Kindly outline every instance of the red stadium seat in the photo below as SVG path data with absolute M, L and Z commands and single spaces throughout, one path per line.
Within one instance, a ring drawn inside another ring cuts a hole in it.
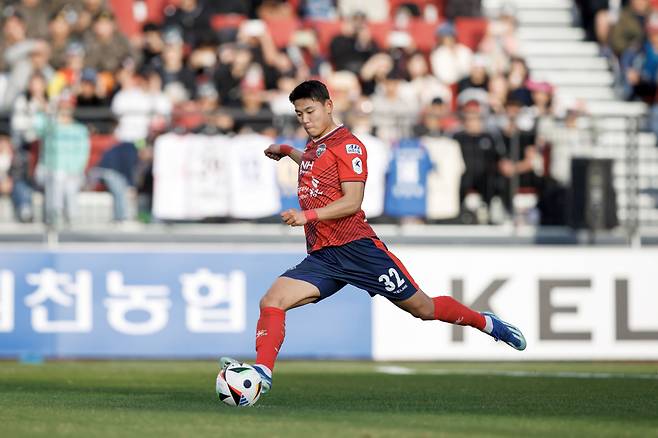
M 245 16 L 238 14 L 216 14 L 211 17 L 211 25 L 214 30 L 218 30 L 228 28 L 238 28 L 240 25 L 246 18 Z
M 413 19 L 407 31 L 411 36 L 417 48 L 424 52 L 429 52 L 436 46 L 436 37 L 435 32 L 438 25 L 437 23 L 430 23 L 420 19 Z
M 164 9 L 172 2 L 169 0 L 145 0 L 147 8 L 147 22 L 162 23 L 164 16 Z
M 388 21 L 382 21 L 380 22 L 369 22 L 368 26 L 374 40 L 380 48 L 385 49 L 389 49 L 389 43 L 388 38 L 389 34 L 393 28 L 392 22 Z
M 90 138 L 90 154 L 86 169 L 93 167 L 98 163 L 105 152 L 113 147 L 118 142 L 116 138 L 113 134 L 92 134 Z
M 119 30 L 127 36 L 133 36 L 141 33 L 141 26 L 135 19 L 133 12 L 133 0 L 110 0 L 110 4 L 116 18 L 116 22 Z
M 457 17 L 455 20 L 456 35 L 457 41 L 467 46 L 473 50 L 476 50 L 485 35 L 489 21 L 485 18 L 475 17 Z
M 331 42 L 334 37 L 340 34 L 342 22 L 338 20 L 309 20 L 304 24 L 307 28 L 315 30 L 318 40 L 320 50 L 324 56 L 329 55 L 329 47 Z
M 297 17 L 287 17 L 285 18 L 268 18 L 264 20 L 275 44 L 280 49 L 287 46 L 294 32 L 300 28 L 301 23 Z

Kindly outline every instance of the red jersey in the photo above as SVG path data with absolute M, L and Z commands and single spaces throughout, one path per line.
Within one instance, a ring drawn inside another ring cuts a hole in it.
M 340 126 L 318 139 L 311 139 L 306 145 L 299 168 L 298 187 L 298 198 L 302 210 L 321 208 L 342 197 L 341 182 L 354 181 L 367 182 L 367 152 L 363 144 L 345 127 Z M 304 226 L 308 253 L 326 246 L 337 246 L 366 237 L 377 237 L 367 221 L 364 212 L 360 210 L 355 214 L 338 219 L 315 221 Z

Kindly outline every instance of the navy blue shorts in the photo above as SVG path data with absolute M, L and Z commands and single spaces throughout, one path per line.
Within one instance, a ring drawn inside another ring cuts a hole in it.
M 340 246 L 324 247 L 309 254 L 301 263 L 285 272 L 281 276 L 305 281 L 314 285 L 319 289 L 321 295 L 319 301 L 332 295 L 348 284 L 364 290 L 372 296 L 380 295 L 394 301 L 409 299 L 419 289 L 416 283 L 404 266 L 387 248 L 384 243 L 376 238 L 363 238 Z

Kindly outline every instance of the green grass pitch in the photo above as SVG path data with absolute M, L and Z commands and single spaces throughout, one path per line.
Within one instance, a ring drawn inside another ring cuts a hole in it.
M 277 366 L 273 390 L 252 408 L 232 408 L 220 404 L 213 393 L 217 366 L 209 361 L 175 361 L 50 362 L 34 365 L 5 361 L 0 363 L 0 436 L 5 437 L 170 437 L 427 437 L 658 437 L 658 363 L 429 363 L 385 364 L 369 362 L 280 362 Z

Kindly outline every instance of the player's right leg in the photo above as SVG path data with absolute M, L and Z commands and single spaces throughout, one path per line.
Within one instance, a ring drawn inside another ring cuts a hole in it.
M 256 362 L 253 366 L 262 377 L 262 390 L 265 394 L 271 389 L 272 381 L 272 373 L 277 356 L 285 336 L 285 312 L 290 309 L 317 301 L 320 297 L 320 292 L 317 286 L 306 281 L 281 275 L 272 285 L 260 301 L 260 316 L 257 324 L 256 337 L 256 349 L 257 353 Z M 237 361 L 228 357 L 222 357 L 219 364 L 223 367 Z

